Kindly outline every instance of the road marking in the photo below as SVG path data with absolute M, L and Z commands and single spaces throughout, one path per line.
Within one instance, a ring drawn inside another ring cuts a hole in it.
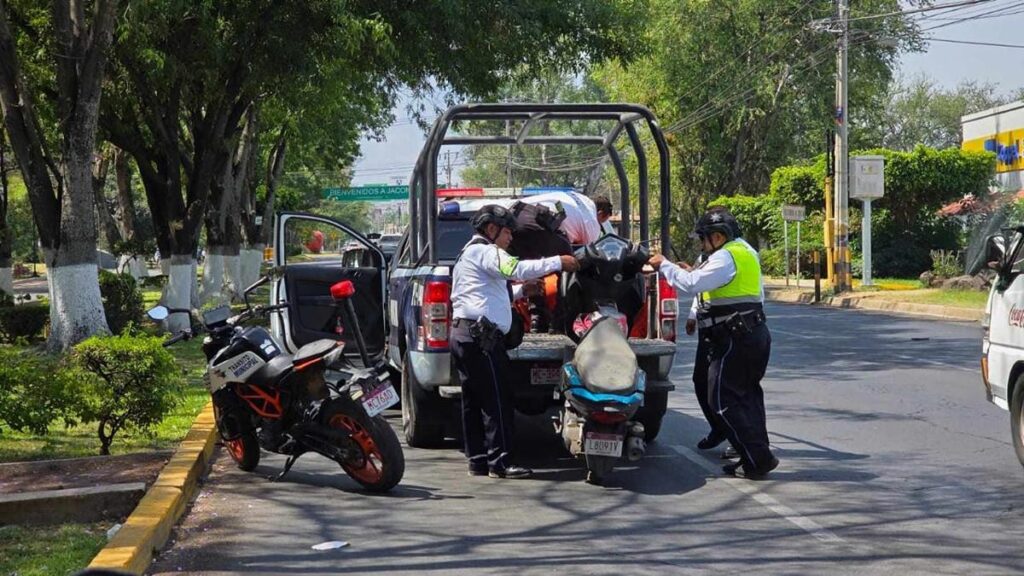
M 810 519 L 800 514 L 771 496 L 762 492 L 752 485 L 751 481 L 728 477 L 723 477 L 721 470 L 706 459 L 688 448 L 677 445 L 667 446 L 681 456 L 694 463 L 713 476 L 715 480 L 723 482 L 734 489 L 750 497 L 774 513 L 800 528 L 822 542 L 836 544 L 846 542 L 842 538 Z
M 907 355 L 897 355 L 897 357 L 905 360 L 909 360 L 921 362 L 929 364 L 942 366 L 972 373 L 979 373 L 981 368 L 967 368 L 962 366 L 940 361 L 921 358 L 917 358 Z

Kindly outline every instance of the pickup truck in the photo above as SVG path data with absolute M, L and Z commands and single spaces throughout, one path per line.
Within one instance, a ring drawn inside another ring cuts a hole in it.
M 442 145 L 576 145 L 597 147 L 609 158 L 620 188 L 619 205 L 622 211 L 622 236 L 650 246 L 647 156 L 637 126 L 646 127 L 658 153 L 660 183 L 659 208 L 661 251 L 669 251 L 668 227 L 670 202 L 668 149 L 656 121 L 646 107 L 630 104 L 468 104 L 452 107 L 438 118 L 419 157 L 410 184 L 410 223 L 389 265 L 387 295 L 387 360 L 400 375 L 404 437 L 411 447 L 432 447 L 459 433 L 458 400 L 460 389 L 452 363 L 448 342 L 451 320 L 451 270 L 459 253 L 473 233 L 468 221 L 479 208 L 489 203 L 510 201 L 516 190 L 504 190 L 500 197 L 482 189 L 476 196 L 466 196 L 466 191 L 437 188 L 437 157 Z M 675 291 L 653 270 L 643 278 L 643 305 L 630 323 L 629 342 L 647 376 L 646 398 L 638 418 L 644 425 L 648 442 L 658 435 L 673 384 L 668 380 L 676 351 L 675 338 L 678 307 Z M 529 415 L 541 414 L 556 403 L 561 365 L 572 356 L 575 344 L 566 333 L 527 333 L 519 347 L 511 351 L 516 410 Z M 517 133 L 507 136 L 468 136 L 448 133 L 453 124 L 476 121 L 500 121 Z M 574 120 L 602 126 L 607 130 L 600 135 L 553 136 L 540 128 L 545 122 Z M 636 198 L 631 198 L 630 184 L 616 145 L 623 134 L 636 157 L 638 188 Z M 638 208 L 639 230 L 633 235 L 630 214 L 634 199 Z

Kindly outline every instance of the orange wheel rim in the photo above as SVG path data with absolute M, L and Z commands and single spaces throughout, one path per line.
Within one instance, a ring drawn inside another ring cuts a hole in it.
M 379 449 L 366 429 L 356 420 L 350 416 L 343 414 L 335 414 L 330 420 L 329 425 L 334 428 L 343 428 L 349 432 L 352 439 L 362 452 L 362 457 L 356 461 L 349 461 L 341 463 L 342 467 L 350 474 L 357 479 L 369 483 L 379 482 L 383 475 L 383 463 Z
M 226 441 L 224 443 L 231 456 L 236 462 L 240 462 L 244 457 L 244 444 L 241 438 L 239 438 L 234 440 Z

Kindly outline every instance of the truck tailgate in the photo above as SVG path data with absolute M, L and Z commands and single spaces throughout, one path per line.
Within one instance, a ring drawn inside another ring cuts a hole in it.
M 556 334 L 543 334 L 529 333 L 524 335 L 523 342 L 515 349 L 508 351 L 509 358 L 513 361 L 544 362 L 562 362 L 570 360 L 575 348 L 575 343 L 567 336 Z M 634 353 L 639 357 L 662 356 L 675 354 L 676 349 L 676 343 L 658 339 L 629 338 L 628 342 Z

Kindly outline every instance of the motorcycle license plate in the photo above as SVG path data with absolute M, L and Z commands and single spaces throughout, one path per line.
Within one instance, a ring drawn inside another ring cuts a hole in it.
M 536 367 L 531 367 L 531 385 L 538 386 L 558 386 L 561 381 L 561 370 L 558 368 Z
M 600 456 L 620 457 L 622 453 L 623 443 L 623 436 L 615 434 L 608 434 L 602 433 L 590 432 L 586 434 L 585 445 L 585 453 L 589 455 Z
M 392 385 L 386 383 L 367 393 L 362 402 L 365 410 L 371 418 L 379 414 L 388 408 L 399 402 L 399 397 Z

